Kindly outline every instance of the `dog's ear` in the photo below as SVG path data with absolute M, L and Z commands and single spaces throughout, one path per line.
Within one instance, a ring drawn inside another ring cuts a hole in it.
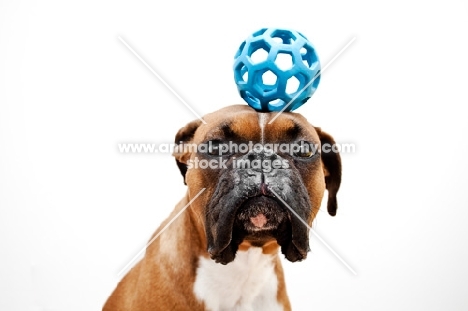
M 331 216 L 335 216 L 338 208 L 337 201 L 337 193 L 340 187 L 341 181 L 342 170 L 341 159 L 340 155 L 335 148 L 332 148 L 335 144 L 333 137 L 327 133 L 322 131 L 321 128 L 315 127 L 316 131 L 320 138 L 322 148 L 321 152 L 321 156 L 324 172 L 326 187 L 328 194 L 328 199 L 327 208 L 328 212 Z
M 187 163 L 190 158 L 190 152 L 192 148 L 188 146 L 193 138 L 196 131 L 202 122 L 199 120 L 194 120 L 179 130 L 175 137 L 175 143 L 176 147 L 173 154 L 176 160 L 177 165 L 184 179 L 184 184 L 186 184 L 186 180 L 185 177 L 188 167 Z

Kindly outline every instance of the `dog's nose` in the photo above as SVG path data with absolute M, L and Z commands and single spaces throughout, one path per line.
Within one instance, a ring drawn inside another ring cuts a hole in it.
M 260 154 L 256 152 L 252 152 L 254 151 L 250 152 L 247 156 L 247 158 L 249 161 L 253 161 L 256 160 L 260 158 Z

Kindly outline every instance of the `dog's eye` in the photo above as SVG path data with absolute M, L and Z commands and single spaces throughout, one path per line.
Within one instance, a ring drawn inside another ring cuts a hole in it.
M 293 155 L 297 157 L 305 158 L 309 158 L 316 154 L 315 146 L 311 143 L 305 141 L 301 141 L 292 145 L 291 150 Z
M 209 142 L 208 149 L 208 154 L 213 155 L 219 155 L 220 149 L 219 143 L 213 142 Z
M 208 145 L 207 152 L 209 155 L 216 156 L 221 156 L 228 155 L 229 153 L 228 144 L 226 144 L 220 141 L 210 141 L 206 144 Z

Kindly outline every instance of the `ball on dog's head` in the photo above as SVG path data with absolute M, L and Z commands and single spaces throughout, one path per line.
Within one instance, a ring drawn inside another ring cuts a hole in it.
M 241 97 L 254 109 L 261 112 L 282 111 L 292 111 L 304 104 L 313 94 L 317 88 L 320 80 L 320 63 L 315 49 L 309 40 L 299 32 L 288 29 L 264 28 L 250 35 L 240 46 L 235 56 L 234 67 L 234 77 Z

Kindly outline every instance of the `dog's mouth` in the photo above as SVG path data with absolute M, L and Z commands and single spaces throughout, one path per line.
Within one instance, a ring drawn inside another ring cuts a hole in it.
M 256 244 L 267 241 L 278 236 L 277 232 L 280 228 L 282 223 L 289 220 L 289 216 L 282 204 L 275 198 L 262 195 L 250 198 L 241 205 L 237 212 L 234 224 L 233 234 L 237 233 L 234 231 L 241 231 L 247 240 L 251 240 L 256 242 Z
M 272 240 L 276 240 L 277 244 L 281 247 L 281 251 L 289 261 L 293 262 L 305 259 L 309 250 L 308 239 L 308 228 L 300 221 L 309 217 L 310 205 L 306 194 L 287 197 L 281 200 L 265 189 L 252 196 L 245 196 L 236 191 L 230 191 L 229 187 L 225 191 L 215 195 L 211 201 L 213 206 L 208 208 L 209 212 L 207 219 L 207 231 L 208 252 L 211 258 L 220 263 L 225 264 L 233 261 L 240 244 L 244 241 L 250 242 L 251 246 L 262 247 Z M 291 205 L 297 215 L 291 215 Z M 283 206 L 283 200 L 287 202 L 287 206 Z M 302 219 L 298 219 L 298 214 Z

